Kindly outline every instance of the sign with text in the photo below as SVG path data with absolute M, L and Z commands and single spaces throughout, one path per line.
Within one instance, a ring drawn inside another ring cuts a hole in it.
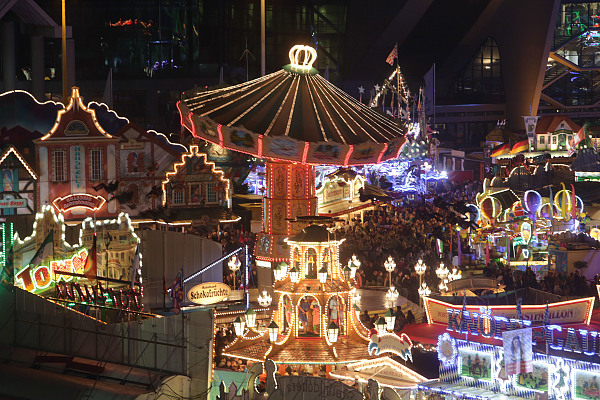
M 92 210 L 99 210 L 103 206 L 106 201 L 103 197 L 99 196 L 95 196 L 88 194 L 83 193 L 81 194 L 72 194 L 68 196 L 64 197 L 59 197 L 53 200 L 53 204 L 59 211 L 64 212 L 73 208 L 79 207 L 86 208 Z
M 591 314 L 594 298 L 590 297 L 549 304 L 549 318 L 551 324 L 587 324 Z M 459 315 L 463 305 L 456 305 L 430 298 L 424 297 L 425 307 L 429 323 L 434 324 L 448 325 L 448 309 L 453 309 Z M 522 316 L 523 320 L 541 323 L 544 319 L 545 305 L 522 305 Z M 504 317 L 510 320 L 517 318 L 515 305 L 492 305 L 488 307 L 495 316 Z M 466 305 L 466 311 L 480 313 L 480 305 Z
M 309 376 L 282 376 L 277 379 L 277 389 L 269 395 L 269 400 L 298 399 L 331 400 L 362 400 L 363 396 L 358 390 L 339 382 L 325 378 Z
M 2 199 L 4 200 L 0 200 L 0 209 L 11 208 L 19 208 L 26 207 L 27 205 L 27 199 Z
M 203 305 L 208 305 L 217 303 L 222 301 L 230 295 L 231 289 L 228 285 L 218 282 L 209 282 L 193 286 L 188 292 L 187 296 L 190 301 L 196 304 Z

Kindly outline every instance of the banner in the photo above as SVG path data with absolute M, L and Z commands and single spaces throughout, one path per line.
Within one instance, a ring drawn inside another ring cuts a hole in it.
M 526 131 L 530 147 L 533 147 L 535 144 L 535 130 L 539 116 L 524 116 L 524 119 Z
M 525 328 L 523 329 L 505 331 L 502 333 L 504 354 L 504 358 L 506 375 L 512 375 L 522 373 L 528 373 L 533 371 L 532 333 L 532 328 Z
M 591 313 L 594 297 L 590 297 L 549 304 L 549 324 L 588 324 Z M 426 297 L 425 296 L 424 301 L 429 324 L 438 324 L 446 326 L 448 323 L 448 309 L 453 309 L 459 312 L 463 309 L 461 305 L 457 305 Z M 546 305 L 542 305 L 522 305 L 522 316 L 523 320 L 529 320 L 540 325 L 543 322 Z M 495 316 L 501 316 L 516 319 L 516 307 L 513 305 L 490 305 L 489 308 Z M 480 305 L 466 305 L 466 311 L 480 313 Z

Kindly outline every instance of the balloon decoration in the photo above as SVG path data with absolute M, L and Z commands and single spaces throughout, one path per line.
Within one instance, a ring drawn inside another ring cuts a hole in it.
M 532 235 L 532 226 L 529 222 L 525 221 L 526 222 L 522 222 L 520 228 L 520 232 L 521 236 L 526 244 L 530 242 Z
M 536 191 L 532 190 L 529 190 L 524 193 L 523 200 L 522 204 L 524 209 L 529 213 L 530 218 L 535 216 L 542 205 L 542 198 L 540 194 Z
M 572 191 L 566 189 L 563 182 L 562 186 L 562 190 L 558 191 L 554 197 L 554 202 L 555 208 L 558 212 L 558 215 L 555 215 L 556 218 L 561 218 L 568 222 L 572 219 L 572 215 L 578 215 L 573 212 L 575 207 L 575 211 L 582 212 L 583 210 L 583 203 L 582 199 L 577 196 L 573 196 Z
M 489 221 L 491 221 L 498 217 L 502 211 L 502 206 L 500 202 L 497 198 L 491 196 L 487 196 L 480 202 L 480 209 L 482 216 L 486 218 Z

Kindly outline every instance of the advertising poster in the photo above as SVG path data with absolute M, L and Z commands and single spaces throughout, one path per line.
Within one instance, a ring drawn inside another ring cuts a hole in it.
M 518 374 L 515 379 L 515 385 L 519 387 L 541 391 L 548 392 L 548 369 L 544 364 L 540 363 L 534 363 L 532 372 Z
M 492 381 L 492 354 L 480 352 L 460 350 L 459 355 L 460 353 L 460 376 L 469 377 L 480 380 L 485 380 Z
M 574 395 L 575 399 L 596 399 L 600 398 L 600 374 L 586 371 L 576 370 L 575 373 L 575 388 Z
M 506 331 L 502 333 L 506 373 L 508 375 L 527 373 L 533 372 L 532 332 L 531 328 Z

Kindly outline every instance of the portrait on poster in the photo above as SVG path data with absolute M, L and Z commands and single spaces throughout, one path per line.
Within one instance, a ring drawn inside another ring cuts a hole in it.
M 533 372 L 532 332 L 531 328 L 506 331 L 502 333 L 505 362 L 506 374 L 510 375 Z

